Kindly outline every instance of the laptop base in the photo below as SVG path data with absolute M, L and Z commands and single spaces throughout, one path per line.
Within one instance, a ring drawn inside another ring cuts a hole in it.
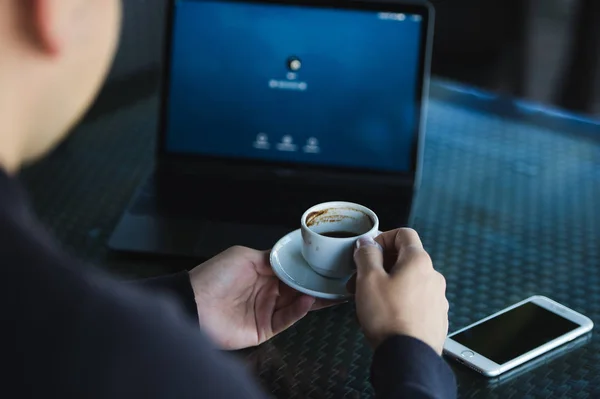
M 412 201 L 412 190 L 405 188 L 388 189 L 380 191 L 326 185 L 314 186 L 299 186 L 283 181 L 261 182 L 243 181 L 232 179 L 211 179 L 204 176 L 183 176 L 172 173 L 154 175 L 140 188 L 132 203 L 119 222 L 108 243 L 109 248 L 115 251 L 206 258 L 210 257 L 236 244 L 262 250 L 270 249 L 281 237 L 300 227 L 300 218 L 304 211 L 317 203 L 340 200 L 359 203 L 370 208 L 379 215 L 382 231 L 407 225 Z
M 248 224 L 202 220 L 190 220 L 172 219 L 155 216 L 134 215 L 127 213 L 122 218 L 109 241 L 109 248 L 115 251 L 203 258 L 209 258 L 232 246 L 240 245 L 263 250 L 267 250 L 280 238 L 294 228 L 279 226 L 253 225 Z

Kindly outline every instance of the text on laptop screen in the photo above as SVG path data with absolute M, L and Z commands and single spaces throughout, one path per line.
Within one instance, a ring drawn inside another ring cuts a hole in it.
M 418 102 L 421 29 L 422 20 L 419 15 L 242 2 L 181 0 L 177 2 L 174 12 L 171 67 L 165 149 L 170 153 L 182 153 L 402 172 L 411 170 L 413 148 L 416 138 L 420 106 Z

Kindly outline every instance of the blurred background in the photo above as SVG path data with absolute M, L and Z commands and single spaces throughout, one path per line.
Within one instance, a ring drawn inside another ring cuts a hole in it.
M 432 73 L 436 76 L 512 96 L 525 98 L 582 113 L 600 115 L 600 0 L 431 0 L 436 9 L 436 29 Z M 110 94 L 116 92 L 123 102 L 129 101 L 122 93 L 140 93 L 144 90 L 155 90 L 159 74 L 166 0 L 128 0 L 124 2 L 124 22 L 121 45 L 107 84 L 92 113 L 106 107 L 116 108 L 124 104 L 116 103 Z M 124 90 L 124 85 L 132 90 Z

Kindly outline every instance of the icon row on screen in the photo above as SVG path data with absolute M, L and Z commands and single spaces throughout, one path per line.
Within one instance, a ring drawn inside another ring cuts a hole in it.
M 295 152 L 299 150 L 299 146 L 295 142 L 291 135 L 284 135 L 275 143 L 274 148 L 279 151 L 288 152 Z M 267 134 L 263 133 L 259 133 L 256 138 L 253 144 L 254 148 L 262 150 L 270 150 L 273 146 Z M 320 145 L 318 139 L 314 137 L 309 137 L 301 148 L 302 151 L 306 153 L 311 153 L 315 154 L 321 151 Z
M 404 21 L 408 19 L 410 16 L 410 20 L 411 20 L 415 22 L 420 22 L 423 18 L 419 15 L 409 15 L 402 13 L 401 13 L 382 12 L 378 14 L 379 19 L 385 20 L 398 21 Z

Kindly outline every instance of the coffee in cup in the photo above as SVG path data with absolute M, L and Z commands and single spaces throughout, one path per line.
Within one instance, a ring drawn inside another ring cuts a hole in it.
M 338 201 L 323 203 L 309 208 L 303 215 L 301 220 L 302 250 L 302 256 L 314 271 L 326 277 L 335 278 L 348 278 L 354 273 L 355 267 L 353 256 L 356 241 L 362 237 L 370 237 L 375 238 L 379 233 L 379 221 L 377 215 L 371 210 L 359 204 Z

